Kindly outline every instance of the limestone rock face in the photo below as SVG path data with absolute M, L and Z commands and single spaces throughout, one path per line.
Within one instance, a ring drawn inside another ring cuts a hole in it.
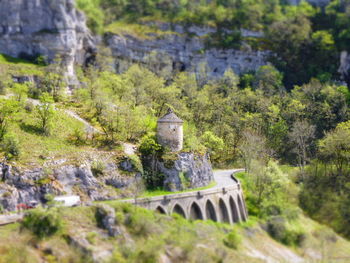
M 178 154 L 178 158 L 171 167 L 163 162 L 159 161 L 157 165 L 159 173 L 162 173 L 165 177 L 164 183 L 164 187 L 172 191 L 184 190 L 186 188 L 196 188 L 206 186 L 214 180 L 213 175 L 212 167 L 208 156 L 191 153 L 187 153 L 183 152 L 183 153 Z
M 171 26 L 167 23 L 163 23 L 153 25 L 166 33 L 158 35 L 154 34 L 144 39 L 134 37 L 130 35 L 110 34 L 106 36 L 106 40 L 112 51 L 115 61 L 117 72 L 123 72 L 129 68 L 133 63 L 143 64 L 145 67 L 150 66 L 166 78 L 170 77 L 174 72 L 185 71 L 192 72 L 203 77 L 215 78 L 221 76 L 230 68 L 237 74 L 243 73 L 256 70 L 261 66 L 267 64 L 267 57 L 269 53 L 265 51 L 252 51 L 249 47 L 245 50 L 221 49 L 212 47 L 207 49 L 204 36 L 213 32 L 213 28 L 203 28 L 195 26 L 186 29 L 179 25 Z M 261 35 L 257 32 L 243 31 L 242 35 L 253 33 L 256 38 Z M 167 33 L 170 29 L 174 33 Z
M 45 56 L 50 60 L 54 59 L 57 54 L 62 55 L 67 67 L 67 74 L 71 79 L 74 75 L 74 63 L 83 63 L 88 53 L 93 51 L 94 47 L 91 35 L 86 26 L 84 15 L 75 8 L 73 0 L 0 0 L 0 52 L 15 57 L 35 57 L 39 55 Z
M 350 54 L 346 51 L 342 51 L 340 55 L 340 65 L 338 71 L 341 76 L 341 77 L 347 84 L 349 88 L 350 86 Z
M 314 6 L 323 7 L 329 4 L 331 0 L 307 0 L 307 2 Z M 302 1 L 300 0 L 288 0 L 288 3 L 292 5 L 297 5 Z
M 104 172 L 106 174 L 97 176 L 93 174 L 93 169 L 89 163 L 78 166 L 76 165 L 63 165 L 53 168 L 45 168 L 19 169 L 0 162 L 0 206 L 7 211 L 12 211 L 16 210 L 17 205 L 21 203 L 28 204 L 32 201 L 36 201 L 40 203 L 45 202 L 45 194 L 62 195 L 79 195 L 83 201 L 89 201 L 115 199 L 119 197 L 112 187 L 119 188 L 126 188 L 130 186 L 134 183 L 135 177 L 130 175 L 129 177 L 120 175 L 116 164 L 112 163 L 107 163 Z

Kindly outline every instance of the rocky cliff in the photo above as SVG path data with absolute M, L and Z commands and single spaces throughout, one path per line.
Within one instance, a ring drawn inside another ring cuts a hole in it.
M 203 155 L 192 153 L 187 153 L 183 152 L 178 154 L 175 160 L 170 161 L 160 160 L 157 161 L 157 172 L 164 175 L 164 187 L 171 191 L 176 191 L 183 190 L 189 188 L 196 188 L 206 186 L 210 184 L 214 180 L 213 175 L 212 167 L 208 155 Z
M 193 26 L 186 28 L 180 25 L 172 25 L 168 23 L 157 23 L 153 22 L 146 25 L 161 31 L 148 34 L 147 37 L 142 38 L 126 33 L 117 34 L 113 33 L 107 34 L 106 41 L 111 49 L 115 60 L 116 70 L 121 73 L 134 63 L 142 64 L 148 66 L 162 74 L 163 76 L 168 77 L 175 72 L 186 71 L 202 74 L 203 77 L 215 78 L 223 75 L 225 71 L 231 68 L 235 73 L 239 74 L 250 71 L 255 71 L 261 66 L 267 63 L 268 52 L 264 51 L 254 51 L 247 47 L 240 50 L 214 47 L 208 47 L 206 43 L 207 36 L 215 32 L 215 28 Z M 252 37 L 259 37 L 261 34 L 257 32 L 242 31 L 242 35 L 248 35 Z
M 43 54 L 50 62 L 54 59 L 56 55 L 61 55 L 67 68 L 67 74 L 71 82 L 74 78 L 74 63 L 83 63 L 89 54 L 93 52 L 94 48 L 92 38 L 86 25 L 84 15 L 74 7 L 74 0 L 0 0 L 0 52 L 14 57 L 33 58 Z
M 330 2 L 332 0 L 307 0 L 307 2 L 314 6 L 323 7 L 327 6 Z M 301 0 L 288 0 L 288 3 L 292 5 L 296 5 L 300 4 Z
M 346 51 L 342 51 L 340 55 L 340 65 L 338 69 L 338 72 L 341 76 L 342 80 L 346 82 L 347 86 L 350 87 L 350 54 Z
M 96 168 L 96 162 L 86 162 L 79 165 L 66 164 L 64 160 L 58 160 L 54 166 L 48 166 L 33 168 L 20 168 L 4 163 L 0 163 L 0 208 L 10 211 L 16 210 L 16 206 L 21 203 L 28 204 L 32 201 L 36 201 L 40 203 L 45 203 L 45 197 L 47 194 L 58 195 L 79 195 L 83 201 L 89 201 L 104 200 L 120 198 L 116 189 L 123 189 L 123 196 L 128 196 L 128 188 L 132 186 L 135 180 L 137 172 L 134 172 L 132 164 L 126 160 L 118 164 L 111 162 L 100 163 Z

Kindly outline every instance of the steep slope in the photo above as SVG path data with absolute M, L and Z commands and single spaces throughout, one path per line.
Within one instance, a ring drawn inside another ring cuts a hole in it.
M 17 224 L 0 227 L 0 249 L 1 253 L 0 262 L 73 262 L 202 262 L 314 262 L 348 262 L 350 247 L 350 243 L 335 234 L 330 230 L 304 217 L 300 217 L 300 223 L 304 225 L 307 230 L 303 241 L 299 247 L 287 247 L 270 238 L 260 225 L 251 221 L 249 224 L 233 226 L 206 221 L 198 221 L 190 222 L 178 216 L 169 217 L 125 204 L 115 202 L 108 205 L 100 204 L 96 206 L 69 208 L 45 212 L 48 217 L 42 216 L 53 224 L 40 229 L 51 234 L 35 238 L 43 232 L 35 227 L 41 224 L 41 220 L 36 215 L 43 215 L 41 211 L 36 212 L 21 225 Z M 50 228 L 57 226 L 58 232 Z M 22 253 L 16 253 L 20 248 Z
M 57 0 L 53 1 L 47 0 L 4 0 L 0 2 L 0 52 L 15 57 L 19 57 L 35 59 L 38 55 L 45 56 L 50 62 L 58 55 L 62 56 L 67 68 L 67 75 L 72 79 L 74 75 L 74 63 L 83 63 L 88 55 L 92 52 L 94 47 L 92 38 L 86 26 L 84 15 L 74 7 L 74 0 Z

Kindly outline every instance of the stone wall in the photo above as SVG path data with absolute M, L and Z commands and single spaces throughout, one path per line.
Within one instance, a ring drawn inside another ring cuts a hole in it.
M 177 213 L 183 216 L 184 218 L 194 220 L 211 220 L 216 222 L 229 223 L 233 224 L 242 221 L 246 221 L 248 215 L 244 200 L 243 191 L 238 181 L 236 184 L 233 184 L 224 188 L 215 187 L 207 190 L 182 193 L 166 195 L 167 196 L 158 196 L 150 198 L 142 198 L 137 200 L 137 205 L 161 213 L 171 215 L 169 214 Z M 125 200 L 124 202 L 132 203 L 135 204 L 135 200 Z
M 182 150 L 183 146 L 183 128 L 182 124 L 172 123 L 158 123 L 157 130 L 157 135 L 158 143 L 165 147 L 169 147 L 173 151 L 178 151 Z

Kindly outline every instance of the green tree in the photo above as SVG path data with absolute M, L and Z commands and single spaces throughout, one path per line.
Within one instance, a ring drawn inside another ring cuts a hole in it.
M 270 96 L 274 95 L 275 94 L 283 94 L 284 90 L 282 82 L 283 76 L 276 68 L 271 65 L 267 65 L 265 66 L 261 66 L 256 73 L 255 78 L 254 87 L 257 89 L 261 89 L 264 93 L 265 95 Z
M 15 117 L 14 114 L 19 110 L 19 106 L 17 101 L 12 100 L 0 99 L 0 141 L 3 139 L 8 129 L 9 122 Z
M 299 121 L 295 122 L 290 133 L 290 137 L 291 141 L 295 144 L 294 149 L 296 152 L 298 159 L 298 165 L 302 173 L 303 176 L 304 174 L 304 168 L 309 160 L 310 156 L 310 148 L 312 144 L 313 140 L 315 136 L 315 127 L 304 120 L 305 121 Z
M 207 148 L 213 159 L 216 159 L 220 156 L 216 156 L 222 151 L 224 147 L 224 143 L 223 139 L 217 136 L 212 132 L 210 131 L 206 131 L 201 137 L 202 144 Z
M 327 133 L 324 139 L 319 141 L 319 153 L 321 160 L 332 165 L 333 164 L 335 165 L 337 174 L 342 176 L 344 173 L 344 169 L 347 167 L 350 160 L 350 122 L 340 123 L 337 128 L 332 131 Z
M 55 116 L 55 110 L 53 104 L 53 98 L 47 93 L 43 93 L 40 97 L 40 102 L 36 107 L 37 119 L 38 117 L 39 122 L 39 126 L 44 134 L 48 136 L 50 133 L 52 128 L 54 116 Z
M 27 83 L 22 84 L 20 83 L 13 83 L 11 89 L 15 95 L 16 100 L 19 102 L 25 101 L 26 97 L 27 99 L 27 93 L 28 95 L 29 88 Z

